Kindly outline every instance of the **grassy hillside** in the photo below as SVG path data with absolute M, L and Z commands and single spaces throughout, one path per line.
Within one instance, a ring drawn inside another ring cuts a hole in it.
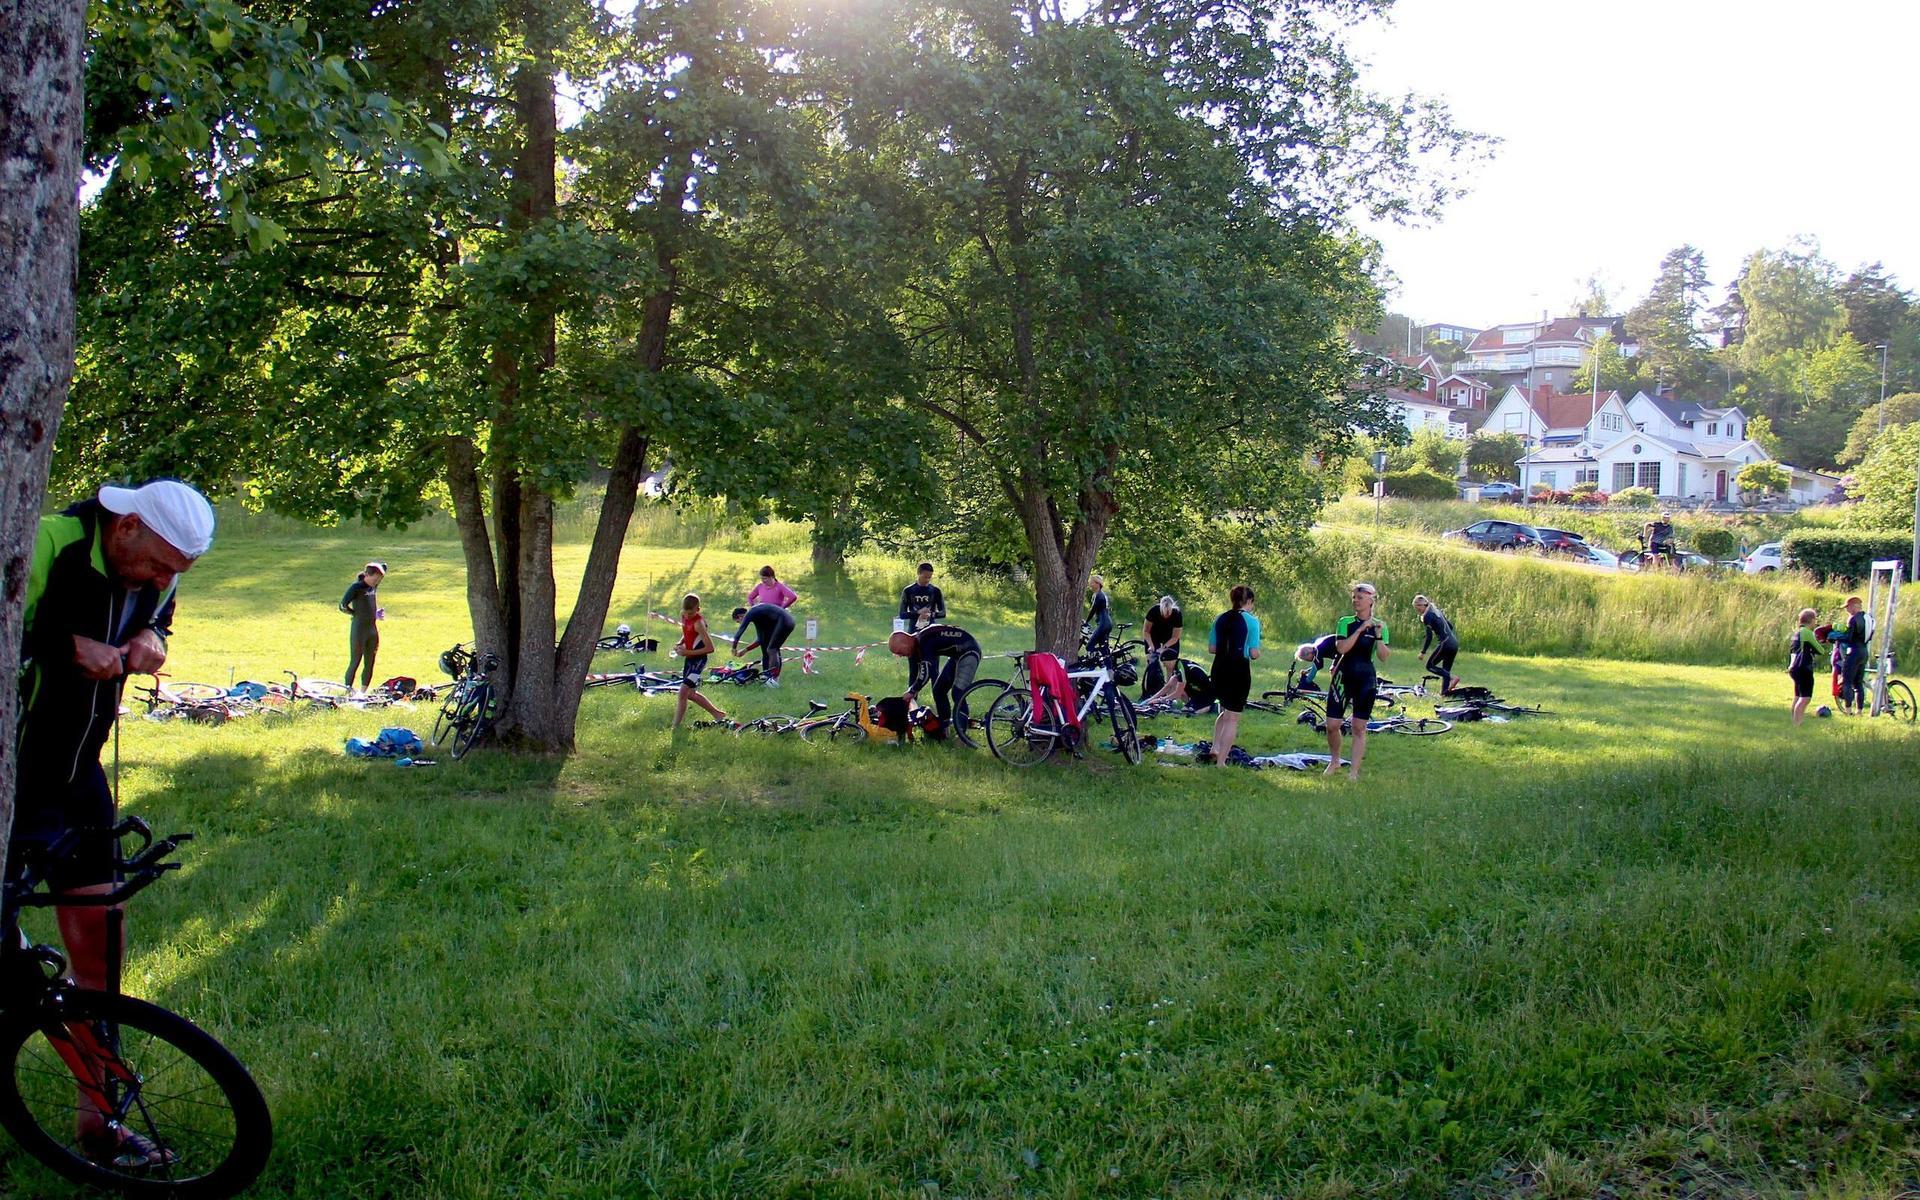
M 1781 671 L 1579 658 L 1549 646 L 1541 655 L 1467 655 L 1475 678 L 1557 714 L 1425 739 L 1376 738 L 1363 787 L 1285 773 L 1121 765 L 1111 754 L 1021 773 L 955 747 L 833 751 L 712 734 L 667 735 L 670 701 L 599 691 L 586 700 L 580 753 L 564 760 L 489 756 L 412 772 L 341 757 L 340 739 L 427 713 L 318 716 L 276 732 L 128 724 L 126 803 L 161 827 L 197 829 L 185 869 L 136 903 L 128 987 L 207 1023 L 253 1067 L 276 1111 L 279 1147 L 257 1195 L 312 1197 L 1355 1196 L 1897 1194 L 1915 1162 L 1920 834 L 1910 811 L 1920 738 L 1885 721 L 1823 721 L 1790 731 Z M 228 538 L 190 578 L 174 652 L 182 677 L 343 665 L 344 618 L 331 610 L 358 560 L 390 557 L 386 665 L 431 678 L 433 654 L 465 632 L 455 551 L 449 541 L 264 530 Z M 1295 589 L 1267 613 L 1281 630 L 1319 626 L 1353 572 L 1377 575 L 1397 606 L 1425 579 L 1483 644 L 1496 636 L 1497 597 L 1527 596 L 1512 642 L 1550 628 L 1549 611 L 1643 603 L 1663 630 L 1667 581 L 1588 581 L 1549 566 L 1334 536 L 1289 570 Z M 631 547 L 615 609 L 629 619 L 689 587 L 737 595 L 765 557 L 784 567 L 831 641 L 884 631 L 901 564 L 865 561 L 832 586 L 800 572 L 801 540 L 771 546 Z M 722 693 L 744 715 L 901 684 L 897 662 L 841 656 L 784 689 Z M 951 602 L 994 648 L 1025 644 L 1027 609 L 1018 589 L 950 581 Z M 1249 713 L 1242 740 L 1258 751 L 1313 749 L 1315 736 L 1287 719 Z M 31 1197 L 69 1194 L 16 1154 L 0 1162 L 0 1189 Z M 1629 648 L 1632 623 L 1598 625 Z M 1152 732 L 1204 737 L 1192 720 Z

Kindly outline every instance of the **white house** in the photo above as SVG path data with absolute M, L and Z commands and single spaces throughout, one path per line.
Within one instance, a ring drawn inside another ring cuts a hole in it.
M 1579 482 L 1593 481 L 1608 494 L 1630 487 L 1645 487 L 1661 497 L 1706 502 L 1725 501 L 1737 496 L 1737 474 L 1745 465 L 1772 460 L 1761 446 L 1746 436 L 1747 417 L 1739 408 L 1715 408 L 1641 392 L 1625 403 L 1604 429 L 1596 422 L 1582 441 L 1557 444 L 1545 438 L 1519 462 L 1523 490 L 1540 484 L 1566 491 Z M 1794 481 L 1790 496 L 1804 502 L 1826 497 L 1837 482 L 1830 477 L 1788 467 Z
M 1610 440 L 1628 427 L 1627 409 L 1616 391 L 1565 395 L 1543 387 L 1530 395 L 1517 386 L 1511 386 L 1489 410 L 1481 432 L 1516 434 L 1528 445 Z

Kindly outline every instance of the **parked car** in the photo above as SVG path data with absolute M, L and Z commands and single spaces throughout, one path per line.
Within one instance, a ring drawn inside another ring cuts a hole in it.
M 1522 499 L 1524 494 L 1517 484 L 1502 482 L 1492 482 L 1479 485 L 1479 498 L 1484 501 L 1516 501 Z
M 1710 569 L 1716 566 L 1713 561 L 1697 553 L 1686 551 L 1679 554 L 1677 560 L 1678 569 L 1685 570 Z M 1619 569 L 1633 571 L 1641 570 L 1644 562 L 1652 557 L 1637 549 L 1623 552 L 1619 557 Z
M 1444 532 L 1443 538 L 1462 540 L 1484 549 L 1504 551 L 1514 551 L 1530 549 L 1540 545 L 1540 533 L 1534 527 L 1516 522 L 1501 520 L 1482 520 L 1461 529 Z
M 1785 566 L 1781 542 L 1765 543 L 1740 560 L 1740 567 L 1748 574 L 1753 574 L 1780 570 Z
M 1607 569 L 1620 569 L 1622 565 L 1621 558 L 1606 549 L 1589 545 L 1583 543 L 1582 548 L 1585 553 L 1584 561 L 1592 565 Z
M 1537 527 L 1540 548 L 1545 552 L 1566 554 L 1577 559 L 1586 558 L 1589 548 L 1582 534 L 1573 531 L 1548 527 Z

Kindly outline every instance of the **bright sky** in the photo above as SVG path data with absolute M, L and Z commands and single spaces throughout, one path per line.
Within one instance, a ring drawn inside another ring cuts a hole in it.
M 1472 192 L 1427 228 L 1376 228 L 1397 283 L 1388 305 L 1419 320 L 1483 326 L 1569 312 L 1587 277 L 1598 273 L 1621 312 L 1646 293 L 1663 253 L 1686 242 L 1705 252 L 1716 304 L 1747 253 L 1809 234 L 1844 272 L 1877 258 L 1908 288 L 1920 289 L 1920 176 L 1912 141 L 1913 82 L 1920 69 L 1920 1 L 1908 0 L 1617 0 L 1581 5 L 1536 0 L 1399 0 L 1389 23 L 1374 22 L 1356 32 L 1355 50 L 1375 68 L 1367 75 L 1376 91 L 1416 91 L 1447 100 L 1462 126 L 1504 139 L 1493 160 L 1477 173 Z

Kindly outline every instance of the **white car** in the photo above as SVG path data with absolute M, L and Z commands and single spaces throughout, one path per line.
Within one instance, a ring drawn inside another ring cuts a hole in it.
M 1781 542 L 1765 543 L 1740 560 L 1744 573 L 1753 574 L 1781 570 L 1784 566 Z
M 1586 561 L 1593 565 L 1607 569 L 1620 569 L 1620 560 L 1618 556 L 1603 548 L 1595 546 L 1588 546 Z

